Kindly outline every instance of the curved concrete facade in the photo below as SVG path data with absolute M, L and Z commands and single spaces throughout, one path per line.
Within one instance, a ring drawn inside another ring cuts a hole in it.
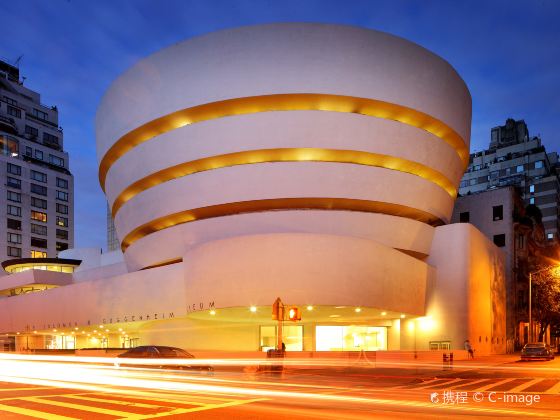
M 96 120 L 100 178 L 112 209 L 116 227 L 129 269 L 134 270 L 182 258 L 196 246 L 214 240 L 253 234 L 300 233 L 312 214 L 327 213 L 313 221 L 312 232 L 330 234 L 335 223 L 337 236 L 367 237 L 381 244 L 419 256 L 427 256 L 430 243 L 419 245 L 398 231 L 423 232 L 448 222 L 468 152 L 471 102 L 466 86 L 448 62 L 409 41 L 383 33 L 354 27 L 316 24 L 273 24 L 227 30 L 191 39 L 163 50 L 137 63 L 113 83 L 100 105 Z M 359 222 L 384 225 L 374 234 L 356 234 Z M 221 226 L 222 235 L 206 232 L 200 226 Z M 242 229 L 237 226 L 240 215 L 244 221 Z
M 0 333 L 12 333 L 16 346 L 27 346 L 30 338 L 64 348 L 101 346 L 127 347 L 145 344 L 175 345 L 191 350 L 267 351 L 286 339 L 288 351 L 350 351 L 460 349 L 467 336 L 483 354 L 504 349 L 503 259 L 498 248 L 469 224 L 447 225 L 468 154 L 471 101 L 466 85 L 447 62 L 413 43 L 393 36 L 360 28 L 314 24 L 272 24 L 218 32 L 182 42 L 142 60 L 113 83 L 100 105 L 96 125 L 101 184 L 108 198 L 124 254 L 124 262 L 87 251 L 71 285 L 0 299 Z M 271 320 L 271 305 L 277 297 L 303 310 L 302 319 L 281 334 L 280 323 Z

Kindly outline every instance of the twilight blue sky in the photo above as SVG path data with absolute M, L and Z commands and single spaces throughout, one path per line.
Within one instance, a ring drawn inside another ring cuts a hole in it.
M 440 55 L 452 64 L 467 83 L 473 98 L 472 150 L 480 150 L 488 144 L 490 128 L 503 123 L 507 117 L 526 120 L 531 135 L 540 134 L 549 151 L 560 151 L 560 0 L 488 0 L 484 1 L 422 0 L 281 0 L 16 0 L 0 0 L 0 21 L 2 25 L 0 57 L 13 61 L 23 54 L 20 69 L 28 87 L 42 93 L 42 103 L 59 106 L 60 124 L 64 129 L 65 148 L 70 154 L 70 165 L 75 178 L 76 247 L 95 246 L 105 248 L 105 200 L 98 183 L 93 121 L 96 109 L 104 92 L 115 78 L 138 60 L 164 47 L 193 36 L 225 28 L 268 22 L 305 21 L 356 25 L 388 32 L 409 39 Z

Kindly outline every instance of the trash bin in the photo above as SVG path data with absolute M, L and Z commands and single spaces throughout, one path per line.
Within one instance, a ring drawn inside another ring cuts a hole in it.
M 281 350 L 269 349 L 267 352 L 267 359 L 274 359 L 276 360 L 271 360 L 270 367 L 270 371 L 275 372 L 281 372 L 283 369 L 283 364 L 282 360 L 285 356 L 285 352 Z

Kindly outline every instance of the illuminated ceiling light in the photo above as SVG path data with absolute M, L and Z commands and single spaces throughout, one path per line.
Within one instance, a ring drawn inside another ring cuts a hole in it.
M 250 309 L 251 312 L 255 313 L 257 311 L 257 307 L 255 306 L 251 306 Z
M 356 309 L 355 307 L 355 312 L 358 313 L 362 311 L 363 310 L 359 307 L 357 307 Z
M 75 333 L 73 330 L 72 332 L 73 336 Z
M 37 334 L 37 331 L 33 331 L 34 334 Z
M 384 312 L 381 312 L 382 317 L 383 316 L 387 315 L 387 312 L 383 311 Z
M 402 314 L 401 313 L 400 318 L 404 318 L 403 319 L 406 317 L 404 316 L 406 315 Z
M 98 327 L 102 329 L 105 327 L 102 325 L 101 325 Z
M 313 306 L 312 305 L 308 305 L 306 309 L 309 311 L 312 311 L 313 310 Z
M 75 327 L 75 330 L 78 330 L 78 327 Z
M 82 331 L 82 334 L 85 334 L 85 331 Z
M 20 335 L 20 332 L 15 333 L 18 335 Z
M 215 315 L 216 313 L 216 311 L 215 310 L 211 310 L 210 313 L 210 315 Z
M 53 329 L 53 332 L 57 332 L 57 329 Z
M 119 332 L 122 331 L 122 328 L 119 328 L 118 330 Z
M 331 315 L 328 317 L 333 318 L 340 317 L 340 315 Z
M 104 331 L 109 332 L 109 330 L 107 329 Z
M 88 334 L 86 335 L 89 337 L 92 335 Z
M 341 309 L 346 308 L 346 306 L 335 306 L 335 309 Z
M 97 330 L 92 331 L 95 333 L 97 333 Z

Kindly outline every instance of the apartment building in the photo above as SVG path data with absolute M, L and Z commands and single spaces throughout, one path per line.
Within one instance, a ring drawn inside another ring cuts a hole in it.
M 558 217 L 558 204 L 560 188 L 560 183 L 558 177 L 558 154 L 554 152 L 548 154 L 539 137 L 530 137 L 526 123 L 522 120 L 516 121 L 508 118 L 504 126 L 492 127 L 491 134 L 491 140 L 488 149 L 471 154 L 468 168 L 460 184 L 459 195 L 465 195 L 507 186 L 517 186 L 525 205 L 534 204 L 541 210 L 543 217 L 543 222 L 547 239 L 552 240 L 558 237 L 559 222 Z
M 69 168 L 69 157 L 63 146 L 63 132 L 58 122 L 58 111 L 56 106 L 42 105 L 39 93 L 25 87 L 18 68 L 4 61 L 0 61 L 0 186 L 0 224 L 3 228 L 0 237 L 0 261 L 17 258 L 39 258 L 56 257 L 60 251 L 73 247 L 74 241 L 74 210 L 73 177 Z

